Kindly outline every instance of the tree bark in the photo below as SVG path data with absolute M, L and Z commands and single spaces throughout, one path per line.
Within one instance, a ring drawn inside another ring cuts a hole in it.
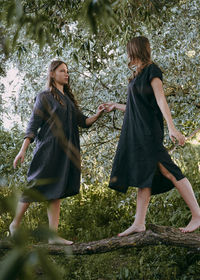
M 179 247 L 184 247 L 196 252 L 196 253 L 200 253 L 200 233 L 181 233 L 180 230 L 172 227 L 160 226 L 150 224 L 145 232 L 132 234 L 126 237 L 115 237 L 107 238 L 102 240 L 94 241 L 86 243 L 77 243 L 71 246 L 56 245 L 40 244 L 30 246 L 34 249 L 41 248 L 46 249 L 50 255 L 61 255 L 65 254 L 72 255 L 87 255 L 92 254 L 103 253 L 112 251 L 123 248 L 131 248 L 142 247 L 152 245 L 163 245 Z M 0 251 L 5 250 L 11 249 L 13 246 L 13 244 L 9 242 L 0 241 Z

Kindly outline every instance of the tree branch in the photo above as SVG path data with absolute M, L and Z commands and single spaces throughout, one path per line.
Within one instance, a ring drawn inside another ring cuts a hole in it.
M 101 240 L 84 243 L 78 243 L 71 246 L 40 244 L 30 246 L 28 247 L 34 249 L 41 248 L 46 249 L 50 255 L 62 255 L 66 254 L 81 255 L 85 255 L 101 253 L 109 252 L 123 248 L 132 248 L 148 246 L 153 245 L 165 245 L 170 246 L 183 247 L 193 251 L 200 254 L 200 233 L 181 233 L 180 230 L 172 227 L 161 226 L 150 224 L 147 231 L 130 235 L 126 237 L 113 237 Z M 10 250 L 13 246 L 10 242 L 6 242 L 0 241 L 0 251 L 5 250 Z
M 93 75 L 91 76 L 94 76 L 96 80 L 98 80 L 101 85 L 108 90 L 111 90 L 107 85 L 103 83 L 99 77 L 96 76 L 98 75 L 96 75 L 89 69 L 80 61 L 78 62 L 88 71 Z M 89 77 L 87 78 L 91 78 L 89 76 L 85 74 L 80 72 L 74 68 L 72 66 L 72 69 L 76 72 L 78 72 L 83 75 Z

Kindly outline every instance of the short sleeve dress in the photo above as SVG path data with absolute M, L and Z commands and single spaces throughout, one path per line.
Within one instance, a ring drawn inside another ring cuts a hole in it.
M 59 90 L 55 89 L 59 95 L 63 104 L 61 105 L 53 96 L 50 91 L 46 91 L 39 93 L 36 99 L 34 107 L 26 132 L 25 138 L 30 138 L 32 143 L 35 139 L 36 145 L 28 172 L 28 192 L 26 189 L 20 200 L 22 202 L 28 202 L 44 200 L 51 200 L 58 199 L 74 195 L 79 193 L 80 185 L 80 147 L 78 126 L 83 127 L 87 127 L 86 122 L 87 117 L 82 114 L 80 110 L 76 108 L 68 94 L 63 95 Z
M 126 108 L 119 142 L 113 164 L 110 180 L 109 187 L 125 194 L 129 186 L 141 188 L 150 187 L 152 196 L 153 195 L 169 191 L 174 187 L 173 183 L 164 176 L 163 176 L 158 167 L 158 163 L 160 163 L 178 180 L 185 178 L 180 169 L 172 160 L 166 149 L 163 145 L 164 130 L 162 114 L 156 100 L 151 84 L 152 79 L 156 77 L 162 80 L 162 72 L 156 64 L 153 63 L 143 69 L 141 73 L 128 84 L 128 94 Z

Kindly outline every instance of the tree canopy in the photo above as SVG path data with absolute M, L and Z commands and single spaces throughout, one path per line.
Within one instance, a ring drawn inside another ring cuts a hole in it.
M 87 115 L 93 114 L 100 103 L 110 101 L 126 103 L 128 78 L 131 74 L 127 64 L 126 44 L 132 37 L 142 35 L 150 40 L 153 59 L 163 70 L 165 92 L 176 127 L 187 136 L 200 127 L 200 84 L 199 80 L 200 58 L 200 9 L 200 0 L 41 0 L 0 0 L 0 46 L 0 80 L 1 142 L 1 156 L 2 160 L 0 184 L 5 187 L 0 189 L 0 237 L 5 237 L 16 197 L 16 186 L 26 186 L 26 172 L 31 155 L 27 153 L 27 161 L 14 172 L 12 168 L 12 162 L 23 140 L 23 134 L 30 116 L 36 95 L 45 88 L 47 68 L 52 59 L 61 59 L 68 64 L 71 88 L 83 112 Z M 134 214 L 136 194 L 131 189 L 126 197 L 107 190 L 107 186 L 113 158 L 118 140 L 123 119 L 123 112 L 115 112 L 110 114 L 105 114 L 88 130 L 81 130 L 82 176 L 82 189 L 80 195 L 63 201 L 60 229 L 63 235 L 68 234 L 70 238 L 77 238 L 82 243 L 111 236 L 128 225 Z M 198 276 L 199 269 L 194 265 L 199 260 L 194 256 L 182 250 L 180 255 L 174 248 L 162 250 L 158 245 L 157 249 L 152 248 L 136 251 L 129 259 L 129 270 L 122 270 L 118 279 L 138 279 L 142 277 L 146 279 L 162 279 L 158 276 L 176 280 L 176 273 L 182 275 L 180 279 L 195 279 L 195 272 Z M 162 225 L 180 226 L 188 221 L 188 211 L 183 205 L 183 201 L 173 191 L 153 199 L 147 219 L 151 223 L 162 223 Z M 184 148 L 180 147 L 171 155 L 192 182 L 199 200 L 199 139 L 187 143 Z M 5 268 L 6 273 L 12 272 L 10 265 L 22 257 L 24 274 L 28 273 L 26 267 L 33 267 L 33 257 L 42 262 L 53 278 L 57 272 L 44 261 L 45 257 L 39 253 L 27 252 L 27 247 L 20 251 L 18 246 L 6 260 L 11 260 Z M 95 256 L 97 264 L 95 267 L 93 260 L 88 260 L 87 274 L 76 270 L 82 259 L 71 259 L 72 268 L 68 268 L 70 279 L 89 279 L 89 269 L 93 274 L 97 266 L 108 264 L 110 270 L 110 259 L 115 267 L 117 261 L 112 259 L 109 254 L 102 259 Z M 35 215 L 34 206 L 25 218 L 25 224 L 35 229 L 40 223 L 39 218 L 44 222 L 46 217 L 43 205 L 37 210 L 39 214 Z M 170 140 L 166 128 L 165 145 L 169 149 L 173 146 Z M 160 265 L 154 270 L 143 264 L 152 262 Z M 12 124 L 8 129 L 5 120 L 10 120 Z M 115 257 L 123 262 L 122 253 Z M 81 276 L 86 278 L 75 278 L 79 272 Z M 186 266 L 188 275 L 183 275 Z M 32 232 L 31 239 L 37 234 Z M 134 262 L 134 271 L 130 272 Z M 173 260 L 168 260 L 169 253 Z M 10 199 L 12 188 L 14 192 Z
M 153 59 L 160 66 L 164 73 L 164 85 L 175 123 L 184 134 L 188 135 L 199 126 L 200 122 L 199 106 L 200 108 L 199 60 L 200 49 L 199 42 L 199 0 L 188 1 L 184 0 L 176 1 L 146 1 L 142 0 L 134 1 L 108 1 L 104 0 L 94 1 L 29 1 L 12 0 L 2 1 L 1 18 L 2 22 L 1 27 L 2 50 L 1 55 L 1 72 L 3 76 L 10 67 L 14 66 L 19 70 L 18 75 L 22 81 L 18 94 L 10 97 L 10 103 L 3 103 L 2 108 L 3 114 L 20 116 L 22 124 L 26 125 L 36 95 L 45 85 L 45 79 L 48 65 L 52 59 L 58 58 L 67 62 L 70 72 L 72 88 L 84 112 L 89 115 L 95 112 L 97 105 L 106 101 L 126 102 L 126 95 L 127 79 L 131 73 L 127 66 L 128 60 L 126 53 L 126 44 L 131 37 L 141 35 L 147 36 L 151 42 Z M 91 153 L 95 155 L 92 162 L 101 161 L 97 164 L 102 166 L 101 162 L 109 163 L 112 157 L 107 153 L 108 149 L 114 153 L 119 134 L 123 116 L 120 112 L 113 115 L 106 115 L 94 126 L 89 131 L 82 134 L 82 150 L 84 154 L 84 165 L 91 169 Z M 169 139 L 166 135 L 166 144 L 170 145 Z

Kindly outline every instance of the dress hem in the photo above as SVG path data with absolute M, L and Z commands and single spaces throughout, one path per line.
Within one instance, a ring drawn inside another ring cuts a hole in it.
M 62 199 L 73 196 L 79 194 L 79 192 L 76 192 L 76 193 L 65 195 L 53 198 L 48 198 L 48 199 L 44 197 L 43 199 L 41 196 L 41 199 L 33 199 L 27 197 L 29 196 L 26 196 L 26 197 L 22 195 L 19 201 L 23 203 L 24 201 L 24 203 L 39 202 L 45 202 L 52 201 L 58 199 Z M 42 195 L 40 194 L 39 194 L 40 196 Z

